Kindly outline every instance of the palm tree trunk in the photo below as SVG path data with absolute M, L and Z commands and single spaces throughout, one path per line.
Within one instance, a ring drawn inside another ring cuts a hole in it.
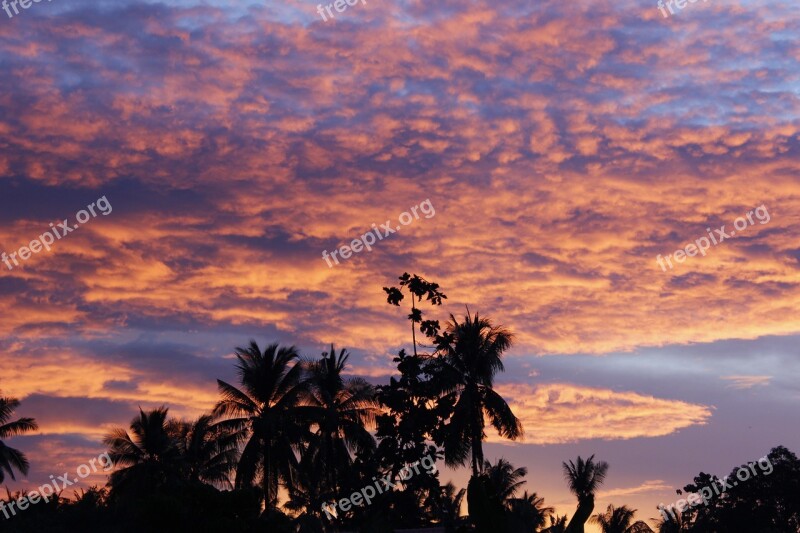
M 584 533 L 584 526 L 590 517 L 594 509 L 594 496 L 592 495 L 579 501 L 578 508 L 567 526 L 566 533 Z
M 473 423 L 472 448 L 472 460 L 473 474 L 477 475 L 479 471 L 483 470 L 484 457 L 482 449 L 482 441 L 484 421 L 483 418 L 483 406 L 478 404 Z M 474 390 L 475 394 L 477 395 L 478 390 Z
M 412 328 L 412 339 L 414 351 L 414 355 L 416 358 L 417 354 L 417 349 L 415 335 L 415 323 L 413 319 L 411 320 Z M 414 315 L 415 307 L 414 296 L 412 293 L 411 297 L 412 305 L 412 316 Z
M 265 511 L 269 511 L 272 504 L 271 489 L 270 449 L 268 441 L 265 441 L 263 457 L 263 487 L 264 493 Z

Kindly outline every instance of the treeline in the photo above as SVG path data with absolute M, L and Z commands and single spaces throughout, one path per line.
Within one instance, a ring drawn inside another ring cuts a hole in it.
M 790 451 L 777 447 L 769 456 L 773 470 L 673 514 L 666 513 L 651 527 L 635 518 L 636 511 L 620 505 L 595 514 L 595 494 L 606 478 L 609 466 L 593 457 L 562 463 L 567 484 L 578 499 L 573 516 L 557 516 L 540 495 L 524 490 L 526 471 L 501 458 L 491 463 L 482 454 L 487 424 L 510 441 L 522 437 L 523 427 L 504 399 L 494 389 L 494 377 L 505 369 L 501 358 L 514 341 L 510 331 L 469 310 L 461 320 L 452 315 L 445 325 L 423 318 L 422 302 L 438 307 L 446 297 L 437 285 L 415 275 L 403 274 L 397 287 L 384 287 L 389 305 L 408 305 L 413 353 L 400 352 L 395 359 L 397 374 L 378 387 L 346 373 L 348 353 L 333 346 L 318 359 L 303 358 L 296 348 L 272 344 L 262 349 L 254 341 L 236 350 L 238 382 L 217 381 L 220 399 L 206 414 L 190 421 L 170 418 L 167 406 L 139 412 L 127 428 L 114 429 L 104 440 L 114 467 L 106 485 L 20 507 L 21 494 L 6 494 L 1 510 L 0 530 L 23 532 L 168 532 L 188 530 L 203 532 L 255 531 L 317 533 L 344 531 L 380 533 L 406 528 L 440 527 L 449 532 L 536 533 L 582 533 L 590 520 L 607 533 L 658 531 L 781 533 L 800 531 L 800 463 Z M 0 404 L 0 440 L 37 429 L 33 419 L 10 420 L 19 401 L 3 397 Z M 30 468 L 24 454 L 0 441 L 0 482 Z M 469 466 L 472 474 L 466 489 L 441 484 L 433 457 L 451 468 Z M 698 492 L 715 478 L 702 473 L 683 490 Z

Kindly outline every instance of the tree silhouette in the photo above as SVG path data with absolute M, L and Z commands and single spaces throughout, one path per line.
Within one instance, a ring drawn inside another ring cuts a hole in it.
M 507 501 L 507 505 L 510 517 L 509 524 L 511 531 L 530 533 L 534 533 L 543 528 L 548 517 L 554 513 L 554 508 L 545 506 L 544 502 L 544 498 L 538 496 L 535 492 L 529 495 L 526 490 L 520 498 L 511 498 Z
M 594 507 L 595 492 L 604 481 L 608 470 L 608 464 L 604 462 L 595 463 L 593 454 L 586 461 L 579 456 L 574 464 L 571 460 L 561 464 L 570 490 L 578 498 L 578 507 L 567 528 L 567 533 L 584 533 L 584 526 L 590 517 Z
M 374 388 L 362 378 L 344 378 L 342 374 L 350 355 L 342 348 L 337 357 L 333 344 L 329 352 L 324 352 L 321 359 L 308 364 L 309 375 L 308 414 L 317 428 L 307 453 L 313 458 L 317 474 L 334 493 L 338 487 L 337 480 L 344 478 L 352 464 L 351 453 L 367 453 L 375 450 L 375 440 L 366 428 L 374 426 L 375 418 L 379 411 Z
M 656 524 L 657 532 L 660 533 L 683 533 L 689 531 L 689 525 L 682 519 L 682 515 L 678 512 L 673 514 L 667 514 L 660 519 Z
M 476 313 L 473 317 L 468 312 L 461 323 L 452 315 L 445 332 L 440 338 L 435 380 L 440 383 L 442 394 L 439 402 L 453 410 L 448 423 L 442 430 L 446 464 L 451 467 L 464 465 L 470 456 L 473 476 L 478 475 L 484 463 L 482 443 L 486 435 L 484 431 L 486 415 L 500 436 L 515 440 L 522 436 L 523 430 L 521 423 L 501 396 L 493 390 L 495 374 L 503 370 L 502 355 L 512 344 L 512 333 L 500 326 L 494 326 L 489 319 L 482 318 Z
M 561 516 L 553 515 L 551 514 L 549 518 L 549 526 L 541 531 L 544 533 L 565 533 L 567 530 L 567 515 Z
M 20 404 L 18 399 L 10 397 L 0 397 L 0 483 L 5 480 L 6 473 L 15 481 L 14 468 L 25 476 L 29 471 L 29 463 L 24 453 L 5 444 L 4 439 L 37 430 L 38 426 L 33 418 L 21 418 L 14 421 L 10 421 L 14 411 Z
M 600 526 L 602 533 L 653 533 L 652 529 L 645 523 L 641 521 L 632 522 L 636 511 L 625 506 L 615 507 L 610 504 L 607 508 L 605 513 L 599 513 L 591 518 L 591 522 Z
M 166 486 L 175 484 L 181 477 L 181 451 L 175 437 L 174 426 L 167 420 L 168 409 L 163 406 L 146 412 L 140 409 L 139 415 L 130 422 L 130 433 L 122 428 L 115 428 L 107 434 L 103 441 L 109 448 L 109 456 L 116 468 L 110 477 L 111 493 L 112 497 L 119 496 L 137 497 L 144 494 L 148 494 Z
M 466 489 L 458 489 L 452 482 L 448 482 L 445 486 L 441 488 L 441 500 L 440 515 L 442 525 L 449 530 L 457 528 L 465 522 L 461 516 L 461 506 L 466 493 Z
M 516 468 L 509 462 L 501 457 L 494 465 L 486 461 L 478 475 L 471 478 L 468 493 L 470 517 L 480 530 L 492 529 L 504 533 L 534 533 L 544 526 L 546 519 L 554 512 L 553 508 L 545 507 L 543 498 L 539 497 L 534 493 L 529 495 L 527 491 L 520 497 L 516 497 L 517 492 L 527 482 L 523 480 L 528 471 L 525 467 Z
M 214 415 L 231 417 L 218 424 L 222 427 L 233 432 L 245 442 L 236 472 L 235 486 L 240 487 L 252 486 L 260 472 L 266 511 L 276 506 L 279 480 L 289 481 L 298 462 L 295 453 L 308 438 L 308 430 L 303 424 L 302 404 L 307 394 L 302 365 L 298 364 L 299 355 L 295 347 L 281 347 L 276 343 L 269 345 L 262 352 L 254 340 L 247 348 L 236 348 L 237 368 L 242 389 L 237 388 L 221 380 L 217 380 L 219 392 L 222 398 L 214 408 Z
M 188 481 L 196 483 L 202 482 L 221 488 L 229 489 L 233 487 L 229 477 L 235 471 L 239 452 L 238 446 L 239 440 L 236 434 L 215 423 L 214 415 L 202 415 L 194 421 L 173 421 L 169 428 L 169 432 L 174 435 L 178 442 L 181 455 L 187 471 Z
M 427 337 L 435 338 L 439 332 L 440 326 L 437 320 L 422 321 L 422 312 L 416 305 L 424 298 L 439 307 L 447 296 L 440 291 L 437 283 L 430 282 L 415 274 L 411 275 L 407 272 L 399 277 L 400 287 L 384 287 L 383 289 L 387 294 L 387 302 L 398 307 L 404 298 L 403 287 L 411 294 L 411 311 L 407 318 L 411 321 L 413 352 L 417 356 L 417 345 L 416 334 L 417 324 L 420 324 L 420 332 Z
M 322 515 L 322 506 L 336 496 L 324 488 L 326 484 L 321 482 L 320 477 L 310 454 L 305 454 L 298 467 L 297 473 L 292 479 L 287 487 L 289 499 L 283 506 L 295 515 L 295 522 L 301 531 L 311 533 L 321 533 L 325 531 Z

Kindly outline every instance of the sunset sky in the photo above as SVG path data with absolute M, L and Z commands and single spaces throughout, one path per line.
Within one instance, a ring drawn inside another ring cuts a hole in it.
M 428 318 L 463 315 L 466 305 L 517 335 L 497 387 L 523 422 L 526 435 L 519 444 L 491 436 L 485 455 L 529 468 L 527 487 L 570 516 L 576 507 L 561 474 L 561 461 L 594 454 L 612 466 L 595 508 L 628 504 L 646 521 L 700 470 L 721 475 L 781 444 L 800 453 L 800 43 L 800 5 L 796 2 L 707 0 L 663 18 L 654 1 L 366 1 L 324 23 L 314 2 L 57 0 L 35 4 L 11 18 L 0 10 L 0 251 L 10 255 L 65 219 L 74 226 L 77 212 L 104 196 L 111 207 L 12 269 L 0 262 L 0 391 L 23 401 L 16 415 L 36 417 L 40 431 L 7 442 L 27 453 L 33 466 L 27 477 L 9 488 L 34 487 L 97 456 L 108 428 L 127 425 L 138 409 L 167 405 L 173 415 L 191 417 L 210 409 L 218 398 L 215 379 L 235 380 L 232 351 L 250 340 L 296 344 L 306 356 L 317 356 L 332 342 L 353 352 L 350 370 L 380 385 L 393 373 L 392 355 L 411 346 L 406 311 L 388 306 L 382 289 L 407 270 L 439 283 L 449 299 Z M 427 199 L 435 211 L 330 268 L 322 256 L 404 213 Z M 656 261 L 759 209 L 763 216 L 705 252 L 665 270 Z M 444 470 L 441 478 L 466 486 L 468 471 Z

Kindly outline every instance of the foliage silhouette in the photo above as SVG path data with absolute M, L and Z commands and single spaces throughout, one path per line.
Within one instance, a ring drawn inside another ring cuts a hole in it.
M 5 444 L 4 439 L 37 430 L 38 426 L 33 418 L 21 418 L 15 421 L 10 421 L 13 413 L 20 404 L 18 399 L 10 397 L 0 397 L 0 482 L 5 481 L 5 476 L 8 475 L 15 480 L 14 469 L 26 476 L 29 469 L 29 463 L 24 453 Z

